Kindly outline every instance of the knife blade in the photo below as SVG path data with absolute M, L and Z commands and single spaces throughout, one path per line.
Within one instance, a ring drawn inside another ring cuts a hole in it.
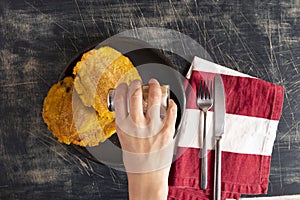
M 225 95 L 223 82 L 221 76 L 216 76 L 214 79 L 214 122 L 214 132 L 216 137 L 221 137 L 224 133 L 225 115 Z
M 214 81 L 214 104 L 213 102 L 214 108 L 214 131 L 215 143 L 215 158 L 214 179 L 214 200 L 221 200 L 221 140 L 223 133 L 224 135 L 225 119 L 225 114 L 226 110 L 225 105 L 225 94 L 223 82 L 221 76 L 215 76 Z

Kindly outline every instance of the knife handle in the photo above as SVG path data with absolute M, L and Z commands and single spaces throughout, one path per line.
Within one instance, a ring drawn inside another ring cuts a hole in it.
M 221 142 L 221 137 L 217 137 L 216 139 L 215 154 L 215 161 L 214 178 L 214 200 L 221 200 L 221 163 L 221 147 L 220 140 Z
M 200 187 L 202 190 L 206 190 L 207 186 L 207 153 L 206 136 L 206 122 L 207 112 L 204 112 L 204 119 L 203 138 L 203 145 L 201 153 L 201 173 L 200 178 L 201 180 Z

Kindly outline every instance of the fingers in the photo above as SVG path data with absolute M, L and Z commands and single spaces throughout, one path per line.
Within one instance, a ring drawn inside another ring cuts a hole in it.
M 147 117 L 156 119 L 160 119 L 160 112 L 161 100 L 162 94 L 160 85 L 158 81 L 154 79 L 150 79 L 148 83 L 149 83 L 148 101 L 147 110 Z
M 160 116 L 161 108 L 161 101 L 162 93 L 160 85 L 155 79 L 151 79 L 149 82 L 148 104 L 147 112 L 146 114 L 147 118 L 144 117 L 143 103 L 142 84 L 140 80 L 136 80 L 131 83 L 129 87 L 124 83 L 120 84 L 116 89 L 115 96 L 115 103 L 116 119 L 117 123 L 122 122 L 120 120 L 125 120 L 128 118 L 131 125 L 136 125 L 132 127 L 135 127 L 141 125 L 145 128 L 144 124 L 152 126 L 149 130 L 156 133 L 163 131 L 173 134 L 175 130 L 175 126 L 177 115 L 177 106 L 173 100 L 169 100 L 169 106 L 166 112 L 166 116 L 163 120 Z M 161 131 L 157 130 L 157 127 L 159 127 Z M 148 124 L 148 120 L 152 122 Z M 153 127 L 156 127 L 155 132 Z M 133 131 L 125 129 L 128 131 Z M 161 126 L 158 126 L 159 123 Z
M 131 83 L 128 90 L 129 106 L 129 112 L 133 122 L 139 122 L 139 121 L 144 119 L 143 109 L 142 98 L 142 84 L 140 80 L 135 80 L 131 82 Z
M 169 134 L 174 134 L 175 130 L 175 126 L 177 115 L 177 106 L 175 102 L 171 99 L 169 101 L 169 107 L 168 107 L 166 116 L 164 126 L 162 130 L 162 132 L 165 132 Z
M 118 85 L 115 92 L 114 101 L 115 106 L 116 120 L 121 120 L 125 119 L 128 115 L 127 99 L 127 95 L 128 87 L 126 83 L 122 83 Z

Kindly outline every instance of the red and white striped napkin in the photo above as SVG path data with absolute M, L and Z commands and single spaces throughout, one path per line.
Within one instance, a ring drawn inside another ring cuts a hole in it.
M 271 155 L 278 125 L 281 113 L 284 96 L 283 87 L 247 75 L 205 60 L 195 57 L 192 63 L 191 68 L 186 77 L 186 83 L 187 103 L 187 108 L 182 128 L 178 136 L 178 147 L 177 152 L 178 158 L 172 165 L 169 177 L 169 200 L 178 199 L 212 199 L 213 195 L 214 163 L 213 117 L 213 112 L 209 111 L 207 117 L 207 138 L 211 140 L 208 143 L 208 186 L 206 190 L 201 190 L 199 187 L 200 158 L 199 157 L 202 146 L 202 142 L 200 134 L 203 126 L 199 123 L 201 115 L 196 103 L 196 90 L 200 80 L 212 79 L 217 74 L 221 75 L 224 85 L 226 97 L 226 113 L 225 132 L 222 139 L 222 172 L 221 179 L 222 199 L 230 198 L 239 199 L 241 194 L 266 194 L 268 189 L 268 181 L 270 170 Z

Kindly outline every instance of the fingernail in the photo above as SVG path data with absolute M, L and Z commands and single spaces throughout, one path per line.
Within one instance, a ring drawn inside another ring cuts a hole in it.
M 148 83 L 151 84 L 159 84 L 159 83 L 156 79 L 152 78 L 151 78 Z
M 140 87 L 142 85 L 141 80 L 137 79 L 133 80 L 130 84 L 130 87 L 135 86 Z
M 178 112 L 177 111 L 177 106 L 175 102 L 171 99 L 169 99 L 169 106 L 170 108 L 172 113 Z

